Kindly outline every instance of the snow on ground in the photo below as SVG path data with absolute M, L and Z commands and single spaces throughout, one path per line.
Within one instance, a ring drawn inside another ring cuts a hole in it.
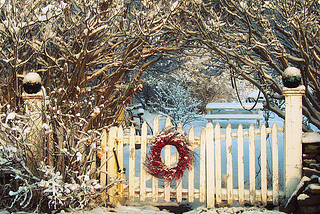
M 120 206 L 120 205 L 114 208 L 108 208 L 102 207 L 96 208 L 90 211 L 73 211 L 71 212 L 61 211 L 60 214 L 65 213 L 69 213 L 76 214 L 74 213 L 85 214 L 111 214 L 115 213 L 122 214 L 163 214 L 174 213 L 169 211 L 165 209 L 161 209 L 161 210 L 157 207 L 149 205 L 139 206 Z M 263 208 L 253 207 L 225 207 L 209 209 L 204 207 L 205 206 L 201 206 L 193 209 L 189 211 L 183 213 L 188 214 L 231 214 L 235 213 L 250 214 L 283 214 L 285 213 L 275 210 L 268 210 Z M 5 211 L 0 211 L 0 214 L 8 214 L 11 212 Z M 27 212 L 15 212 L 21 214 L 27 214 Z M 175 213 L 182 213 L 178 211 Z
M 107 208 L 97 208 L 91 211 L 74 212 L 74 213 L 93 214 L 105 214 L 109 213 L 130 214 L 154 214 L 161 213 L 159 214 L 174 213 L 164 209 L 161 210 L 157 207 L 155 207 L 150 205 L 146 205 L 144 206 L 117 206 L 117 207 L 113 209 Z M 210 209 L 206 208 L 202 206 L 183 213 L 188 214 L 196 214 L 200 213 L 207 214 L 229 214 L 233 213 L 254 214 L 282 214 L 284 213 L 276 210 L 268 210 L 263 208 L 251 207 L 225 207 Z M 176 212 L 179 213 L 181 212 Z

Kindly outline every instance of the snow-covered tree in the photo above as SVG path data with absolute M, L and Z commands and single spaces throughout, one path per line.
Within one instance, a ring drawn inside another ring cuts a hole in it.
M 188 80 L 188 76 L 185 71 L 185 75 L 181 75 L 183 72 L 174 73 L 168 74 L 161 77 L 152 77 L 146 78 L 147 82 L 146 86 L 147 90 L 146 92 L 140 94 L 140 101 L 151 111 L 161 115 L 170 117 L 174 126 L 176 126 L 180 122 L 185 125 L 195 120 L 199 119 L 199 106 L 201 102 L 197 99 L 191 96 L 193 90 Z
M 139 81 L 143 72 L 157 61 L 163 53 L 177 50 L 183 43 L 180 39 L 172 37 L 171 17 L 175 14 L 178 4 L 174 1 L 141 1 L 105 0 L 91 1 L 74 0 L 66 1 L 57 0 L 49 1 L 25 0 L 27 1 L 0 1 L 0 86 L 0 107 L 1 115 L 0 133 L 1 137 L 0 158 L 1 175 L 6 183 L 0 183 L 1 194 L 5 194 L 6 199 L 1 202 L 1 208 L 32 210 L 48 212 L 62 207 L 83 208 L 93 201 L 98 202 L 99 191 L 103 191 L 118 182 L 123 182 L 118 179 L 100 188 L 96 181 L 100 174 L 99 165 L 99 156 L 108 149 L 100 147 L 102 129 L 118 124 L 123 107 L 136 91 L 141 90 Z M 42 117 L 43 126 L 34 128 L 32 119 L 25 115 L 22 99 L 22 80 L 28 72 L 36 72 L 41 76 L 43 85 L 48 95 L 43 103 L 45 107 L 39 113 Z M 30 129 L 38 133 L 30 138 Z
M 106 126 L 116 123 L 123 106 L 140 87 L 138 82 L 143 72 L 157 61 L 162 53 L 176 50 L 183 44 L 179 38 L 170 37 L 173 33 L 170 20 L 177 8 L 177 2 L 171 1 L 88 1 L 84 2 L 79 0 L 41 2 L 33 0 L 23 1 L 15 1 L 13 5 L 10 1 L 6 1 L 1 5 L 0 28 L 1 54 L 1 98 L 1 106 L 9 104 L 16 111 L 22 111 L 21 104 L 21 81 L 25 73 L 34 71 L 40 74 L 48 94 L 54 101 L 57 108 L 64 114 L 79 114 L 89 122 L 85 125 L 84 130 Z M 90 116 L 97 107 L 101 110 L 94 118 Z
M 224 61 L 226 67 L 233 80 L 240 78 L 247 80 L 261 91 L 266 99 L 265 107 L 284 118 L 284 113 L 277 104 L 279 100 L 285 99 L 282 93 L 283 84 L 281 80 L 285 69 L 292 66 L 301 70 L 302 83 L 306 88 L 306 92 L 303 98 L 303 113 L 310 123 L 320 128 L 320 82 L 319 67 L 320 63 L 319 32 L 319 24 L 320 2 L 316 0 L 265 0 L 261 1 L 251 0 L 222 0 L 218 1 L 204 0 L 188 0 L 180 3 L 178 22 L 175 29 L 187 37 L 193 48 L 197 45 L 207 49 L 213 56 L 213 61 L 217 58 Z M 304 126 L 303 130 L 308 130 L 308 126 Z

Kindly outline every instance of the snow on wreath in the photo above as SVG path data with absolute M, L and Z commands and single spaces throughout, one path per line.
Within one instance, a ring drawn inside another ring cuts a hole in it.
M 171 130 L 161 131 L 153 142 L 151 147 L 147 155 L 145 163 L 146 169 L 148 173 L 158 178 L 163 179 L 167 179 L 171 181 L 176 179 L 178 180 L 182 178 L 185 170 L 188 169 L 188 170 L 192 167 L 194 160 L 194 152 L 190 148 L 189 142 L 183 132 L 184 131 L 172 131 Z M 164 146 L 169 145 L 175 146 L 179 155 L 179 159 L 177 165 L 172 167 L 165 165 L 161 157 L 161 152 Z

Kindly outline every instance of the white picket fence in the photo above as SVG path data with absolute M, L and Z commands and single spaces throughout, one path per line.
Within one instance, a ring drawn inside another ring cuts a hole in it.
M 111 149 L 115 147 L 120 168 L 124 168 L 124 163 L 128 163 L 127 169 L 128 181 L 127 185 L 119 185 L 108 190 L 109 199 L 113 204 L 123 200 L 146 202 L 144 201 L 157 202 L 181 202 L 186 199 L 191 203 L 197 200 L 201 203 L 206 203 L 207 207 L 214 207 L 215 205 L 228 204 L 232 205 L 236 201 L 240 204 L 250 203 L 251 204 L 260 203 L 265 206 L 269 200 L 275 205 L 279 205 L 279 199 L 285 194 L 279 190 L 279 144 L 278 133 L 283 131 L 283 127 L 278 127 L 275 122 L 271 128 L 267 128 L 263 123 L 259 129 L 255 129 L 253 125 L 246 131 L 240 124 L 236 131 L 232 131 L 231 124 L 225 130 L 221 129 L 219 124 L 208 123 L 202 130 L 200 136 L 195 136 L 194 128 L 192 126 L 187 134 L 191 145 L 192 149 L 198 151 L 198 163 L 185 173 L 183 178 L 173 183 L 167 180 L 163 181 L 150 175 L 146 172 L 144 164 L 149 146 L 159 132 L 159 120 L 157 116 L 153 122 L 153 135 L 147 135 L 147 125 L 145 122 L 142 126 L 141 136 L 136 136 L 134 127 L 130 128 L 129 133 L 125 134 L 125 130 L 121 127 L 112 127 L 108 132 L 105 130 L 102 136 L 102 147 L 108 148 L 108 153 L 102 156 L 101 163 L 107 162 L 107 165 L 102 166 L 101 171 L 106 171 L 110 175 L 116 177 L 117 173 L 115 158 Z M 167 166 L 171 166 L 177 162 L 178 158 L 178 154 L 171 151 L 171 146 L 165 146 L 163 158 Z M 267 158 L 267 140 L 268 134 L 272 141 L 272 164 Z M 249 175 L 245 175 L 245 156 L 249 158 Z M 256 156 L 256 148 L 259 144 L 260 150 L 259 164 Z M 169 116 L 165 122 L 165 127 L 171 127 L 171 122 Z M 106 185 L 106 176 L 101 174 L 101 184 Z M 244 138 L 248 145 L 248 154 L 245 154 L 244 143 Z M 124 148 L 129 147 L 129 155 L 124 157 Z M 142 149 L 136 150 L 136 144 L 140 144 Z M 176 129 L 183 129 L 180 123 Z M 225 156 L 226 163 L 223 163 L 222 156 Z M 140 160 L 135 158 L 139 152 Z M 195 174 L 195 167 L 199 167 L 196 172 Z M 256 136 L 260 137 L 259 143 Z M 226 145 L 224 149 L 220 145 Z M 256 177 L 259 170 L 258 180 Z M 234 162 L 238 165 L 233 166 Z M 222 154 L 224 150 L 226 154 Z M 237 184 L 233 182 L 237 180 Z

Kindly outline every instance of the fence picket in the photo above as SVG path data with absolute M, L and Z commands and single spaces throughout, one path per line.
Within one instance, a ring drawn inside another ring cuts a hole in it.
M 243 126 L 240 124 L 238 127 L 238 132 L 237 130 L 238 135 L 238 139 L 237 143 L 238 149 L 238 189 L 239 189 L 238 193 L 239 193 L 238 197 L 239 203 L 240 205 L 244 205 L 245 194 L 244 189 L 244 150 L 243 131 Z
M 216 180 L 215 191 L 216 189 L 216 202 L 218 205 L 222 204 L 222 191 L 221 187 L 222 181 L 221 176 L 222 171 L 221 170 L 221 133 L 220 124 L 216 122 L 214 134 L 215 138 L 215 154 Z
M 124 134 L 122 126 L 120 126 L 118 130 L 117 137 L 118 137 L 116 148 L 117 146 L 117 152 L 119 167 L 120 167 L 119 172 L 121 172 L 123 169 L 123 150 Z M 117 185 L 117 193 L 119 200 L 119 201 L 122 205 L 124 203 L 123 192 L 123 185 L 122 183 Z M 124 174 L 121 173 L 121 174 L 117 175 L 122 179 L 124 179 Z
M 254 130 L 254 126 L 251 124 L 249 128 L 249 170 L 250 194 L 250 203 L 253 205 L 255 203 L 256 199 L 256 193 L 255 176 L 256 172 L 255 171 L 255 141 Z
M 140 201 L 145 201 L 146 199 L 146 176 L 147 178 L 146 171 L 144 165 L 146 159 L 147 149 L 147 125 L 145 121 L 142 125 L 141 138 L 141 154 L 140 161 L 141 159 L 140 166 Z
M 193 163 L 188 172 L 188 201 L 190 202 L 194 202 L 194 180 L 194 163 Z M 191 148 L 193 152 L 195 148 L 195 134 L 194 129 L 192 126 L 189 130 L 188 135 L 188 139 L 191 144 Z
M 107 156 L 108 154 L 107 169 L 108 173 L 107 182 L 108 185 L 112 183 L 113 181 L 117 176 L 117 169 L 116 160 L 114 155 L 113 150 L 115 147 L 115 140 L 117 133 L 117 127 L 111 127 L 109 132 L 108 141 L 108 146 L 107 144 L 108 149 Z M 115 196 L 117 191 L 116 186 L 111 186 L 113 187 L 108 188 L 107 192 L 109 196 L 113 196 L 112 197 L 109 197 L 110 203 L 114 205 L 118 203 L 116 198 L 114 196 Z
M 157 202 L 158 200 L 159 194 L 158 196 L 159 189 L 158 185 L 159 181 L 158 183 L 158 178 L 154 177 L 152 177 L 152 196 L 153 202 Z M 154 118 L 153 125 L 153 135 L 156 136 L 158 135 L 159 131 L 159 118 L 157 116 Z
M 278 127 L 276 123 L 274 123 L 272 127 L 272 171 L 273 179 L 272 177 L 273 185 L 272 196 L 274 205 L 278 205 L 279 203 L 279 161 L 278 154 L 279 156 L 278 149 Z
M 100 152 L 101 150 L 101 158 L 100 175 L 100 185 L 104 187 L 107 183 L 107 176 L 106 171 L 107 173 L 107 167 L 106 163 L 107 159 L 107 154 L 105 151 L 107 147 L 107 133 L 106 129 L 103 129 L 102 132 L 101 143 L 101 147 Z M 101 195 L 102 200 L 106 200 L 106 195 L 104 191 Z
M 169 168 L 171 164 L 171 147 L 172 146 L 169 145 L 165 146 L 165 163 Z M 170 202 L 170 180 L 166 179 L 165 180 L 165 202 Z M 170 117 L 167 117 L 165 123 L 165 128 L 168 128 L 172 126 L 171 123 Z
M 213 129 L 213 124 L 209 122 L 206 126 L 206 161 L 207 171 L 206 169 L 207 175 L 206 173 L 207 186 L 206 190 L 207 196 L 207 207 L 209 208 L 213 208 L 215 204 L 215 189 L 214 182 L 215 184 L 214 165 L 214 149 L 213 134 L 214 136 Z
M 94 173 L 95 174 L 91 174 L 96 171 L 95 170 L 97 169 L 97 154 L 96 145 L 95 143 L 91 143 L 90 148 L 91 152 L 92 150 L 91 156 L 92 154 L 92 163 L 90 167 L 90 175 L 93 176 L 94 179 L 98 178 L 96 177 L 98 176 Z M 53 165 L 52 163 L 51 166 Z
M 260 136 L 261 152 L 261 197 L 262 203 L 265 207 L 267 204 L 267 154 L 266 139 L 267 137 L 266 132 L 266 128 L 265 124 L 262 124 L 261 127 L 261 138 Z
M 177 196 L 176 194 L 177 201 L 178 203 L 182 202 L 182 178 L 178 179 L 177 179 L 176 183 L 177 185 L 176 190 Z M 183 131 L 182 123 L 180 122 L 177 126 L 177 131 Z M 179 156 L 177 151 L 176 155 L 177 154 L 176 162 L 177 164 L 179 160 Z
M 135 129 L 134 127 L 130 127 L 129 140 L 129 201 L 134 201 L 135 195 Z
M 206 129 L 204 128 L 202 128 L 200 135 L 200 179 L 199 177 L 200 183 L 199 190 L 200 194 L 199 197 L 199 201 L 200 203 L 204 203 L 206 200 L 206 166 L 205 168 L 206 160 Z
M 233 155 L 232 154 L 232 138 L 231 134 L 232 132 L 231 125 L 229 124 L 226 129 L 226 152 L 227 152 L 226 156 L 227 160 L 227 203 L 230 205 L 234 204 L 233 203 L 233 176 L 232 159 Z

